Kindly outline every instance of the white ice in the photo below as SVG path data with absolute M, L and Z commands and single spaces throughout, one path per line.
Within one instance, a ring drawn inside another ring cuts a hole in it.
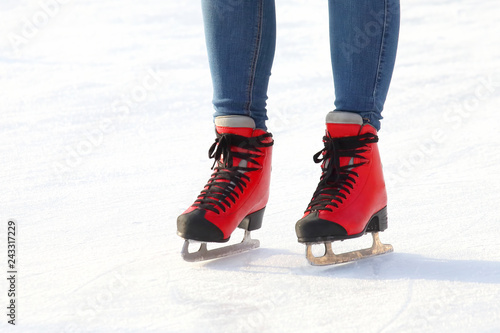
M 211 173 L 207 151 L 213 139 L 211 88 L 199 1 L 63 0 L 2 0 L 0 4 L 0 259 L 0 331 L 37 332 L 492 332 L 500 330 L 500 153 L 500 139 L 497 128 L 500 102 L 500 4 L 495 0 L 402 0 L 402 24 L 397 62 L 380 133 L 380 144 L 389 194 L 389 228 L 380 238 L 395 247 L 395 253 L 336 267 L 312 267 L 305 261 L 304 246 L 297 242 L 293 225 L 302 215 L 320 177 L 320 167 L 312 162 L 312 155 L 321 149 L 325 114 L 333 108 L 334 94 L 330 68 L 326 1 L 277 0 L 278 44 L 269 94 L 269 127 L 275 138 L 271 195 L 262 229 L 252 234 L 261 241 L 261 248 L 238 256 L 196 264 L 184 262 L 179 255 L 183 240 L 176 235 L 176 217 L 194 200 Z M 7 323 L 7 220 L 17 221 L 18 286 L 16 328 Z M 342 251 L 370 244 L 370 236 L 336 245 Z M 231 240 L 237 242 L 243 234 L 237 232 Z

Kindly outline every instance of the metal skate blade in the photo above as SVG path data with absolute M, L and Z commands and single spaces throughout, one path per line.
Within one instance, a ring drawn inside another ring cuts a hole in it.
M 378 231 L 377 233 L 372 233 L 373 239 L 373 243 L 371 248 L 368 248 L 339 254 L 335 254 L 332 249 L 332 243 L 328 242 L 324 243 L 325 247 L 325 255 L 318 257 L 314 257 L 312 250 L 312 244 L 306 244 L 306 255 L 307 259 L 311 265 L 319 266 L 328 265 L 332 265 L 354 261 L 391 252 L 393 252 L 393 246 L 389 244 L 384 244 L 380 242 Z
M 182 258 L 186 261 L 191 262 L 203 261 L 208 260 L 229 256 L 248 251 L 252 249 L 258 248 L 260 245 L 260 241 L 256 239 L 252 239 L 249 231 L 245 230 L 245 234 L 243 239 L 240 243 L 210 250 L 207 249 L 207 243 L 205 242 L 201 243 L 199 251 L 189 253 L 189 240 L 185 240 L 181 253 Z

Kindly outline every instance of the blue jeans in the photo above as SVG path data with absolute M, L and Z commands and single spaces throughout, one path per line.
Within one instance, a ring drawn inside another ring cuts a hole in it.
M 276 21 L 274 0 L 202 0 L 202 5 L 209 62 L 214 89 L 213 102 L 216 116 L 229 115 L 247 115 L 255 120 L 257 128 L 266 129 L 267 112 L 266 107 L 268 84 L 274 57 L 276 37 Z M 335 93 L 335 110 L 356 112 L 379 131 L 381 115 L 391 80 L 396 54 L 399 30 L 399 0 L 329 0 L 330 44 Z

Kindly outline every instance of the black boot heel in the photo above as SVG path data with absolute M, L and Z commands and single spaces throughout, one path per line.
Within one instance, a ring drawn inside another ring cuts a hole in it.
M 250 231 L 256 230 L 261 228 L 265 207 L 247 216 L 242 220 L 238 226 L 238 228 L 244 229 Z
M 372 217 L 367 228 L 366 232 L 377 232 L 386 230 L 388 226 L 387 207 L 387 206 L 381 210 L 372 216 Z

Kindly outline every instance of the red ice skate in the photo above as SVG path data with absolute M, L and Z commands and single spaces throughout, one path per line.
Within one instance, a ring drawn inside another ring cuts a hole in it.
M 223 116 L 215 118 L 216 132 L 216 140 L 209 150 L 209 157 L 215 159 L 213 168 L 214 172 L 195 202 L 177 220 L 177 234 L 185 239 L 182 255 L 186 261 L 198 261 L 212 259 L 246 251 L 259 246 L 259 241 L 250 238 L 250 231 L 261 228 L 264 210 L 268 200 L 270 180 L 272 147 L 273 143 L 272 134 L 260 129 L 255 129 L 255 123 L 250 117 L 242 116 Z M 245 236 L 241 243 L 211 250 L 207 250 L 207 242 L 227 242 L 233 232 L 238 227 L 245 230 Z M 188 252 L 189 240 L 202 242 L 199 251 L 192 253 Z
M 336 264 L 355 260 L 392 251 L 392 246 L 380 243 L 378 232 L 387 229 L 387 197 L 381 162 L 377 144 L 378 138 L 376 129 L 369 124 L 363 124 L 362 118 L 357 113 L 334 111 L 328 114 L 326 119 L 327 131 L 323 141 L 325 147 L 313 157 L 316 163 L 322 162 L 322 173 L 320 181 L 311 201 L 303 216 L 296 224 L 296 232 L 299 242 L 306 244 L 306 256 L 310 263 L 314 265 Z M 373 233 L 373 243 L 372 248 L 335 255 L 332 250 L 331 245 L 333 241 L 349 239 L 362 236 L 367 232 Z M 325 256 L 315 257 L 312 252 L 312 244 L 325 243 Z

